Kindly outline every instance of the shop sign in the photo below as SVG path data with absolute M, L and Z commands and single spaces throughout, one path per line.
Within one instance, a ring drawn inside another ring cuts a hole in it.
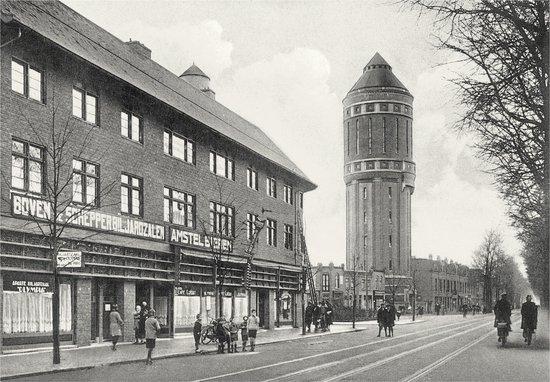
M 200 294 L 198 290 L 181 286 L 175 286 L 174 289 L 174 294 L 178 296 L 199 296 Z
M 203 289 L 203 296 L 215 296 L 215 291 L 213 290 L 207 290 Z
M 78 207 L 69 206 L 58 216 L 58 222 L 62 224 L 66 224 L 122 234 L 134 236 L 161 240 L 165 240 L 165 231 L 164 226 L 151 223 L 125 216 L 117 216 L 94 210 L 84 210 Z M 41 219 L 51 219 L 51 203 L 47 201 L 19 194 L 12 193 L 12 215 L 26 216 Z
M 8 272 L 3 275 L 3 291 L 11 291 L 27 293 L 52 293 L 52 280 L 48 275 L 44 275 L 29 273 L 16 273 Z
M 174 244 L 190 246 L 200 248 L 210 249 L 227 252 L 227 253 L 232 252 L 232 242 L 228 239 L 211 236 L 193 232 L 191 232 L 174 227 L 170 227 L 170 242 Z
M 231 297 L 233 296 L 233 292 L 230 290 L 223 290 L 222 292 L 222 296 L 225 297 Z
M 83 266 L 82 259 L 82 252 L 78 251 L 60 251 L 57 255 L 57 268 L 80 268 Z

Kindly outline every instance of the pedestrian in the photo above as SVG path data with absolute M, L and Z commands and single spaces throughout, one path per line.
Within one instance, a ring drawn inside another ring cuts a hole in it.
M 135 310 L 133 314 L 133 320 L 134 318 L 133 324 L 135 339 L 134 343 L 132 344 L 139 344 L 140 334 L 140 319 L 141 307 L 140 305 L 136 305 Z
M 139 320 L 139 343 L 144 345 L 145 341 L 145 323 L 148 317 L 149 309 L 148 305 L 147 307 L 147 302 L 143 301 L 141 305 L 141 308 Z
M 152 364 L 152 356 L 153 350 L 156 345 L 157 332 L 161 330 L 160 325 L 158 321 L 155 316 L 156 312 L 152 308 L 148 310 L 148 317 L 145 322 L 145 337 L 147 352 L 147 357 L 146 364 Z
M 378 337 L 380 337 L 382 328 L 384 329 L 386 337 L 387 335 L 386 312 L 384 303 L 381 303 L 380 307 L 377 312 L 377 320 L 379 328 L 379 332 L 377 336 Z
M 218 342 L 218 354 L 225 354 L 225 347 L 226 341 L 229 345 L 229 332 L 227 326 L 227 322 L 224 316 L 222 314 L 216 322 L 215 330 Z
M 531 338 L 529 334 L 534 332 L 537 327 L 538 314 L 537 310 L 537 306 L 532 300 L 532 296 L 527 294 L 526 298 L 526 302 L 522 304 L 521 311 L 522 318 L 521 325 L 521 329 L 523 329 L 523 334 L 525 341 L 530 345 Z
M 257 316 L 256 315 L 256 310 L 252 309 L 251 314 L 248 319 L 247 326 L 248 331 L 248 335 L 250 342 L 250 352 L 254 352 L 256 340 L 257 331 L 259 330 L 259 320 Z
M 112 340 L 112 344 L 111 349 L 116 352 L 116 346 L 120 337 L 122 334 L 122 327 L 124 323 L 118 311 L 118 307 L 115 303 L 111 308 L 111 311 L 109 315 L 110 325 L 110 329 Z
M 246 347 L 249 336 L 248 333 L 247 322 L 248 318 L 249 317 L 245 316 L 243 317 L 243 321 L 240 326 L 241 331 L 242 347 L 242 351 L 245 352 L 246 352 Z
M 201 316 L 202 315 L 198 314 L 196 316 L 196 320 L 194 324 L 193 331 L 194 340 L 195 344 L 195 352 L 198 353 L 200 352 L 199 347 L 202 329 L 202 323 Z
M 315 327 L 314 331 L 317 332 L 319 328 L 320 319 L 321 309 L 321 304 L 319 301 L 316 306 L 313 309 L 313 315 L 312 315 L 314 326 Z
M 234 322 L 234 318 L 232 316 L 229 323 L 229 334 L 230 338 L 229 347 L 229 353 L 236 353 L 239 351 L 237 350 L 238 336 L 239 326 Z
M 389 337 L 393 337 L 393 328 L 395 324 L 396 312 L 396 310 L 393 304 L 389 303 L 386 308 L 387 309 L 386 314 L 386 324 L 388 328 L 388 335 Z
M 330 330 L 330 326 L 332 325 L 333 321 L 333 308 L 329 301 L 326 302 L 326 306 L 327 326 L 327 330 L 331 331 Z
M 507 294 L 503 293 L 500 300 L 495 304 L 494 309 L 495 318 L 494 323 L 494 327 L 497 327 L 497 322 L 506 322 L 508 331 L 511 331 L 511 306 L 507 299 Z M 500 336 L 499 341 L 500 343 Z
M 324 332 L 327 330 L 327 312 L 326 301 L 323 301 L 320 306 L 320 310 L 319 313 L 321 330 Z
M 463 304 L 461 307 L 463 315 L 463 318 L 466 318 L 467 314 L 468 308 L 467 304 Z
M 314 305 L 313 305 L 311 301 L 308 301 L 308 304 L 305 311 L 305 323 L 307 330 L 307 332 L 311 332 L 311 325 L 313 318 Z

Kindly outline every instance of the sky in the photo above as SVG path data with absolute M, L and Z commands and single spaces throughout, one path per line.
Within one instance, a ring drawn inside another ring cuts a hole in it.
M 430 18 L 419 18 L 417 13 L 401 7 L 391 0 L 345 1 L 106 1 L 62 0 L 68 5 L 122 40 L 139 40 L 152 50 L 152 59 L 179 75 L 194 62 L 209 76 L 218 101 L 257 125 L 318 185 L 318 189 L 305 195 L 306 238 L 312 263 L 345 263 L 345 187 L 343 179 L 342 100 L 362 73 L 362 69 L 375 53 L 379 52 L 393 68 L 394 72 L 414 96 L 414 159 L 417 165 L 416 187 L 412 199 L 412 256 L 424 258 L 432 255 L 470 265 L 472 256 L 488 229 L 497 229 L 502 233 L 505 250 L 522 264 L 519 254 L 521 247 L 506 215 L 506 207 L 497 194 L 489 169 L 472 148 L 473 137 L 453 130 L 453 124 L 461 110 L 457 91 L 448 80 L 465 69 L 455 64 L 444 64 L 453 60 L 447 54 L 433 47 L 433 24 Z

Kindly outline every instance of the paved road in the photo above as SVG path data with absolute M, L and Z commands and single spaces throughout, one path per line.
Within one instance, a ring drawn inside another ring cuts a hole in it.
M 375 327 L 360 332 L 337 334 L 314 338 L 305 338 L 288 342 L 258 346 L 257 352 L 220 355 L 202 355 L 161 360 L 157 360 L 152 367 L 139 363 L 102 367 L 85 370 L 45 375 L 25 380 L 45 381 L 122 380 L 140 381 L 161 380 L 212 381 L 332 381 L 340 380 L 372 381 L 427 381 L 431 380 L 466 381 L 493 381 L 497 380 L 516 381 L 545 381 L 550 379 L 549 363 L 548 336 L 540 336 L 530 348 L 523 342 L 518 324 L 513 325 L 515 331 L 511 333 L 508 348 L 500 348 L 496 340 L 496 331 L 492 326 L 492 315 L 463 318 L 459 316 L 447 316 L 431 317 L 422 323 L 397 326 L 394 338 L 377 337 Z M 548 333 L 548 314 L 541 314 L 539 333 Z M 512 320 L 517 321 L 519 317 L 515 315 Z

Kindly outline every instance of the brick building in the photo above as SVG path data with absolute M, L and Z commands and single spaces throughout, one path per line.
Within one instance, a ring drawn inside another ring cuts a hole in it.
M 368 272 L 382 272 L 386 274 L 386 282 L 392 280 L 386 287 L 396 298 L 396 305 L 406 304 L 403 285 L 409 282 L 403 278 L 409 277 L 411 250 L 411 197 L 414 191 L 416 170 L 413 158 L 413 97 L 392 71 L 392 67 L 377 53 L 364 68 L 363 73 L 343 100 L 344 174 L 346 189 L 346 268 L 359 269 Z
M 83 266 L 59 268 L 61 310 L 60 323 L 62 338 L 83 345 L 109 338 L 108 313 L 116 303 L 125 321 L 124 340 L 133 340 L 133 311 L 136 304 L 145 301 L 156 309 L 165 337 L 191 328 L 196 313 L 201 313 L 205 321 L 214 317 L 219 305 L 226 316 L 242 317 L 255 307 L 263 327 L 272 328 L 277 324 L 297 325 L 300 321 L 301 233 L 303 194 L 317 187 L 260 129 L 217 102 L 207 76 L 194 65 L 178 77 L 152 60 L 150 49 L 136 41 L 123 42 L 60 2 L 2 1 L 1 96 L 1 170 L 4 183 L 1 189 L 1 259 L 0 322 L 2 346 L 52 340 L 52 251 L 44 231 L 53 220 L 64 227 L 59 247 L 65 256 L 81 256 Z M 217 274 L 221 297 L 215 299 L 213 253 L 223 254 Z M 61 189 L 54 190 L 56 176 L 68 180 Z M 258 229 L 257 244 L 251 247 Z M 70 158 L 65 163 L 53 159 Z M 54 211 L 59 202 L 63 209 Z
M 428 259 L 416 258 L 412 258 L 411 269 L 411 275 L 414 279 L 417 292 L 417 306 L 423 306 L 426 312 L 431 313 L 435 312 L 435 305 L 438 304 L 448 312 L 457 312 L 463 304 L 473 305 L 477 304 L 482 306 L 482 286 L 477 275 L 478 270 L 470 268 L 464 265 L 451 261 L 435 259 L 430 255 Z

